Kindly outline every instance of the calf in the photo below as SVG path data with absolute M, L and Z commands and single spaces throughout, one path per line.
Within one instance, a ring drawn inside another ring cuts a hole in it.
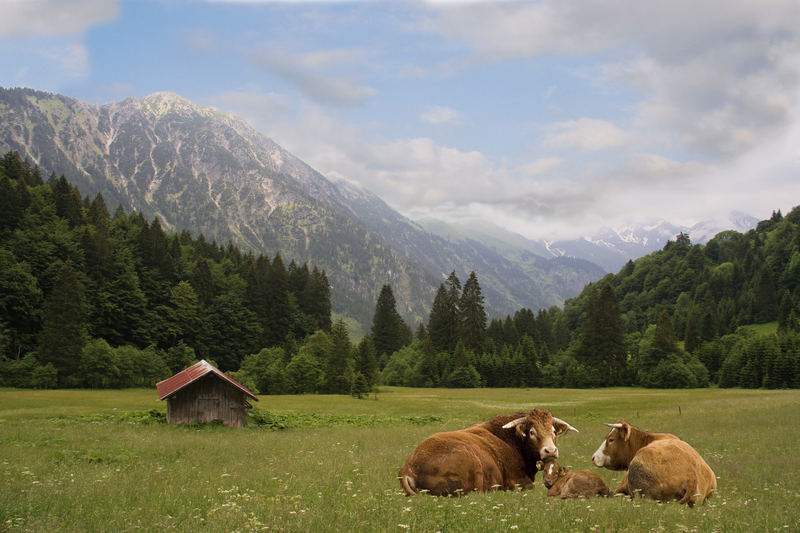
M 606 497 L 610 495 L 610 491 L 602 479 L 592 472 L 585 470 L 568 470 L 562 466 L 554 459 L 547 459 L 540 464 L 543 472 L 543 483 L 548 490 L 547 497 L 574 498 L 600 496 Z
M 690 445 L 671 434 L 646 432 L 633 427 L 621 420 L 613 424 L 606 424 L 613 428 L 605 440 L 592 457 L 595 466 L 627 471 L 615 493 L 633 496 L 639 494 L 662 501 L 675 499 L 692 507 L 696 502 L 703 502 L 712 495 L 716 488 L 716 478 L 714 473 L 702 458 Z

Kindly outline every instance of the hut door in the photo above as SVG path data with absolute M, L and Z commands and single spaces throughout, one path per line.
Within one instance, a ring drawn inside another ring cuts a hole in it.
M 198 419 L 203 422 L 212 422 L 221 418 L 219 411 L 220 399 L 214 395 L 199 395 L 197 401 L 198 415 Z

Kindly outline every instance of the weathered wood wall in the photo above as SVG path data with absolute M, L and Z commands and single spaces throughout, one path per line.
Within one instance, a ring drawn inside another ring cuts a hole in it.
M 167 400 L 167 423 L 208 422 L 220 421 L 231 427 L 241 427 L 245 424 L 246 418 L 245 413 L 246 399 L 244 393 L 210 373 L 171 396 Z

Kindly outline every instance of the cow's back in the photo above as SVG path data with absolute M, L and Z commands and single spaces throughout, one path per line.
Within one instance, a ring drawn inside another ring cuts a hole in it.
M 424 440 L 407 459 L 399 474 L 402 486 L 408 495 L 424 490 L 434 495 L 446 495 L 474 491 L 487 491 L 497 487 L 512 488 L 516 483 L 525 486 L 531 483 L 530 477 L 517 474 L 524 469 L 519 454 L 506 443 L 478 424 L 463 430 L 438 433 Z
M 714 473 L 699 454 L 687 443 L 679 439 L 664 439 L 654 441 L 637 452 L 630 464 L 627 474 L 627 486 L 632 495 L 640 493 L 651 498 L 664 501 L 676 499 L 691 506 L 696 502 L 702 502 L 713 494 L 716 489 L 716 479 Z

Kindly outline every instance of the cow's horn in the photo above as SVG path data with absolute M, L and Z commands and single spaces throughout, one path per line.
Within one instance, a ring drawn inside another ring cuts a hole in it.
M 503 429 L 508 429 L 513 428 L 517 426 L 526 420 L 526 417 L 520 417 L 502 426 Z
M 610 427 L 618 428 L 622 428 L 623 426 L 623 424 L 619 423 L 603 423 L 606 425 Z
M 576 428 L 572 426 L 568 423 L 559 418 L 553 416 L 553 420 L 557 422 L 561 423 L 567 426 L 568 430 L 573 430 L 571 431 L 580 432 Z

